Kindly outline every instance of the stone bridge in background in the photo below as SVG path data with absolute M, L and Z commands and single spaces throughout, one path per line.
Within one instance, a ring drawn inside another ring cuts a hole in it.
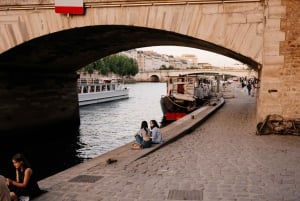
M 54 12 L 54 0 L 1 0 L 0 5 L 0 90 L 1 97 L 0 130 L 15 130 L 25 128 L 61 124 L 80 124 L 79 115 L 78 99 L 76 89 L 76 71 L 86 65 L 98 59 L 114 53 L 136 48 L 160 45 L 171 45 L 191 47 L 214 52 L 240 61 L 258 72 L 258 76 L 261 82 L 257 98 L 257 121 L 261 121 L 269 114 L 278 114 L 288 118 L 300 118 L 299 87 L 300 62 L 299 58 L 300 34 L 300 1 L 290 0 L 151 0 L 147 1 L 135 0 L 83 0 L 84 13 L 80 15 L 60 14 Z
M 221 68 L 207 69 L 194 69 L 174 70 L 157 70 L 140 72 L 133 78 L 137 81 L 141 81 L 142 82 L 146 81 L 150 82 L 152 81 L 163 82 L 167 81 L 167 77 L 170 76 L 175 76 L 187 74 L 200 73 L 206 75 L 217 75 L 221 77 L 221 79 L 231 77 L 245 77 L 249 78 L 255 76 L 253 77 L 258 77 L 257 71 L 245 69 L 225 68 Z

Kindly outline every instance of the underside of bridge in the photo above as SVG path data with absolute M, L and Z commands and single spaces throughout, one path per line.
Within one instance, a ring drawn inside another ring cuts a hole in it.
M 24 129 L 52 127 L 55 125 L 67 125 L 76 126 L 80 125 L 77 86 L 77 78 L 76 71 L 88 64 L 106 56 L 123 51 L 136 48 L 161 45 L 171 45 L 191 47 L 210 51 L 224 55 L 240 61 L 248 65 L 254 69 L 258 67 L 257 63 L 251 59 L 232 51 L 216 45 L 197 39 L 178 34 L 154 29 L 126 26 L 92 26 L 83 28 L 76 28 L 47 35 L 28 41 L 5 52 L 0 55 L 0 88 L 2 107 L 0 115 L 0 132 L 17 130 L 23 133 Z
M 58 72 L 73 72 L 94 61 L 114 53 L 136 48 L 151 46 L 166 45 L 183 46 L 196 48 L 213 52 L 238 60 L 245 64 L 248 64 L 251 68 L 256 69 L 258 64 L 251 59 L 230 50 L 208 42 L 175 33 L 155 29 L 127 26 L 89 26 L 91 27 L 76 28 L 51 34 L 34 39 L 15 47 L 0 55 L 1 71 L 14 70 L 28 71 L 32 70 L 42 72 L 47 72 L 51 71 Z

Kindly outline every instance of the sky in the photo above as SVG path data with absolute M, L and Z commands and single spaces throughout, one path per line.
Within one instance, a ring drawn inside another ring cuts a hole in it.
M 213 66 L 218 67 L 231 67 L 237 65 L 237 64 L 242 65 L 242 63 L 236 60 L 211 52 L 197 49 L 193 48 L 176 46 L 150 46 L 152 47 L 138 48 L 137 50 L 149 51 L 153 51 L 157 53 L 162 54 L 177 56 L 181 56 L 183 54 L 192 54 L 197 56 L 198 60 L 198 62 L 203 63 L 209 63 Z

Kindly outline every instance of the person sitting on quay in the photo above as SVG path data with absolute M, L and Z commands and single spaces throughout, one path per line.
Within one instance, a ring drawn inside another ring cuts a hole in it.
M 163 139 L 161 131 L 158 124 L 156 120 L 150 120 L 151 137 L 152 140 L 150 141 L 154 144 L 161 144 L 163 141 Z
M 29 163 L 23 154 L 19 153 L 18 153 L 13 156 L 12 161 L 13 164 L 16 169 L 16 180 L 14 180 L 7 178 L 6 180 L 6 184 L 7 184 L 10 191 L 10 193 L 11 201 L 18 201 L 19 197 L 21 196 L 25 196 L 30 198 L 31 199 L 41 194 L 41 191 L 36 180 L 35 179 L 33 172 Z
M 150 129 L 148 127 L 147 121 L 142 121 L 140 129 L 134 135 L 136 142 L 132 145 L 132 149 L 140 149 L 152 147 L 151 146 Z

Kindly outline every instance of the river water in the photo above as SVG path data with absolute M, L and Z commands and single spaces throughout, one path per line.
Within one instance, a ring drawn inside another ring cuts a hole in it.
M 154 119 L 161 123 L 163 116 L 160 105 L 160 97 L 166 93 L 166 83 L 137 83 L 125 85 L 130 89 L 129 94 L 129 98 L 121 100 L 81 107 L 80 110 L 80 118 L 81 124 L 79 129 L 63 131 L 58 128 L 50 131 L 45 130 L 35 135 L 34 139 L 28 137 L 4 139 L 1 140 L 0 155 L 0 174 L 9 177 L 13 177 L 14 173 L 14 168 L 11 162 L 12 155 L 17 152 L 23 152 L 31 163 L 38 179 L 42 179 L 49 176 L 80 163 L 98 156 L 134 140 L 133 134 L 139 129 L 142 120 L 148 121 Z

